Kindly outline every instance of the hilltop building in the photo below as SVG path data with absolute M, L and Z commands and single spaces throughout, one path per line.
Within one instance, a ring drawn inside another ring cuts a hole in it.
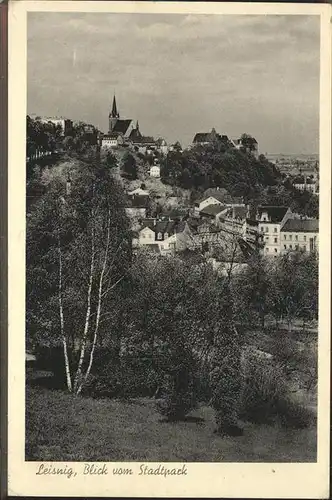
M 50 123 L 54 125 L 55 127 L 59 127 L 61 130 L 61 135 L 64 136 L 68 134 L 72 129 L 73 125 L 73 121 L 72 120 L 61 117 L 44 117 L 36 116 L 31 114 L 30 117 L 39 121 L 42 123 Z
M 196 133 L 193 140 L 193 146 L 197 146 L 198 145 L 202 146 L 211 144 L 212 143 L 217 141 L 220 142 L 224 142 L 225 144 L 229 143 L 229 138 L 225 135 L 220 135 L 220 134 L 216 132 L 215 128 L 212 128 L 211 132 L 204 132 Z
M 258 149 L 258 144 L 257 140 L 253 137 L 246 134 L 242 134 L 241 138 L 232 140 L 232 142 L 235 148 L 244 151 L 244 152 L 253 154 L 257 159 L 259 154 Z

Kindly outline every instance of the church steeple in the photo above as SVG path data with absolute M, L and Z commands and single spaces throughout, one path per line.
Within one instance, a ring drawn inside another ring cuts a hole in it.
M 113 101 L 111 115 L 112 118 L 119 118 L 119 114 L 117 110 L 116 99 L 114 94 Z
M 118 120 L 120 115 L 119 114 L 117 108 L 115 95 L 114 94 L 113 100 L 112 109 L 109 115 L 109 132 L 110 134 L 113 130 Z

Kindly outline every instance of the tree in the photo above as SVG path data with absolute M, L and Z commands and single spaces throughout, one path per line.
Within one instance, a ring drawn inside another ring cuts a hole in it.
M 241 298 L 241 303 L 240 307 L 244 309 L 246 315 L 248 320 L 252 320 L 250 313 L 252 311 L 258 315 L 262 329 L 265 325 L 265 318 L 268 311 L 268 295 L 270 284 L 270 279 L 268 269 L 268 264 L 261 255 L 257 253 L 251 256 L 247 262 L 247 268 L 238 277 L 233 287 L 238 291 Z
M 134 156 L 129 153 L 127 153 L 123 160 L 123 171 L 125 175 L 128 179 L 133 180 L 137 179 L 138 175 L 137 174 L 137 168 L 136 161 L 134 157 Z
M 289 252 L 279 257 L 275 262 L 270 274 L 271 285 L 268 290 L 268 298 L 269 306 L 275 318 L 277 323 L 282 319 L 286 319 L 289 329 L 295 319 L 314 319 L 318 313 L 318 267 L 317 256 L 314 254 L 307 254 L 301 251 Z
M 64 186 L 60 183 L 54 183 L 43 197 L 35 206 L 27 221 L 27 325 L 29 337 L 36 345 L 62 346 L 64 361 L 64 369 L 67 388 L 70 392 L 80 393 L 89 378 L 97 345 L 102 329 L 102 319 L 113 312 L 107 309 L 110 299 L 121 282 L 125 280 L 131 252 L 131 241 L 126 218 L 122 206 L 121 191 L 110 174 L 102 166 L 94 165 L 93 169 L 87 168 L 80 177 L 76 177 L 70 195 L 65 195 Z

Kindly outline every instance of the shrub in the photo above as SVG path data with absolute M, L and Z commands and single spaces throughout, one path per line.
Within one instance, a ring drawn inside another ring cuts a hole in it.
M 157 400 L 156 407 L 160 414 L 166 416 L 168 420 L 175 421 L 184 419 L 187 414 L 196 407 L 197 402 L 196 397 L 196 386 L 194 362 L 190 352 L 180 349 L 178 350 L 170 361 L 172 368 L 165 375 L 163 382 L 162 392 L 164 393 L 164 397 Z
M 241 415 L 245 419 L 259 423 L 268 422 L 276 415 L 278 401 L 285 397 L 287 388 L 284 375 L 279 365 L 273 365 L 271 361 L 267 360 L 259 359 L 254 355 L 250 355 L 246 363 L 245 380 L 242 396 Z
M 307 408 L 299 403 L 291 400 L 288 396 L 279 400 L 276 407 L 278 415 L 282 425 L 289 428 L 305 428 L 313 424 L 316 418 L 312 411 Z
M 280 365 L 268 360 L 263 360 L 251 355 L 247 361 L 245 377 L 245 382 L 242 396 L 241 417 L 247 420 L 257 423 L 267 423 L 278 420 L 282 425 L 292 428 L 303 428 L 312 424 L 315 418 L 310 410 L 296 401 L 291 400 L 287 392 L 286 376 Z

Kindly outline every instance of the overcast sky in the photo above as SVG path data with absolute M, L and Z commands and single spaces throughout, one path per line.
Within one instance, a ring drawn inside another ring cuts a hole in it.
M 139 119 L 141 132 L 146 135 L 163 136 L 169 143 L 178 139 L 184 146 L 191 142 L 195 133 L 209 131 L 214 127 L 220 133 L 235 137 L 245 132 L 256 136 L 262 153 L 318 153 L 319 107 L 319 16 L 176 15 L 81 13 L 28 13 L 28 113 L 51 116 L 55 115 L 88 122 L 107 132 L 109 108 L 115 91 L 121 118 Z

